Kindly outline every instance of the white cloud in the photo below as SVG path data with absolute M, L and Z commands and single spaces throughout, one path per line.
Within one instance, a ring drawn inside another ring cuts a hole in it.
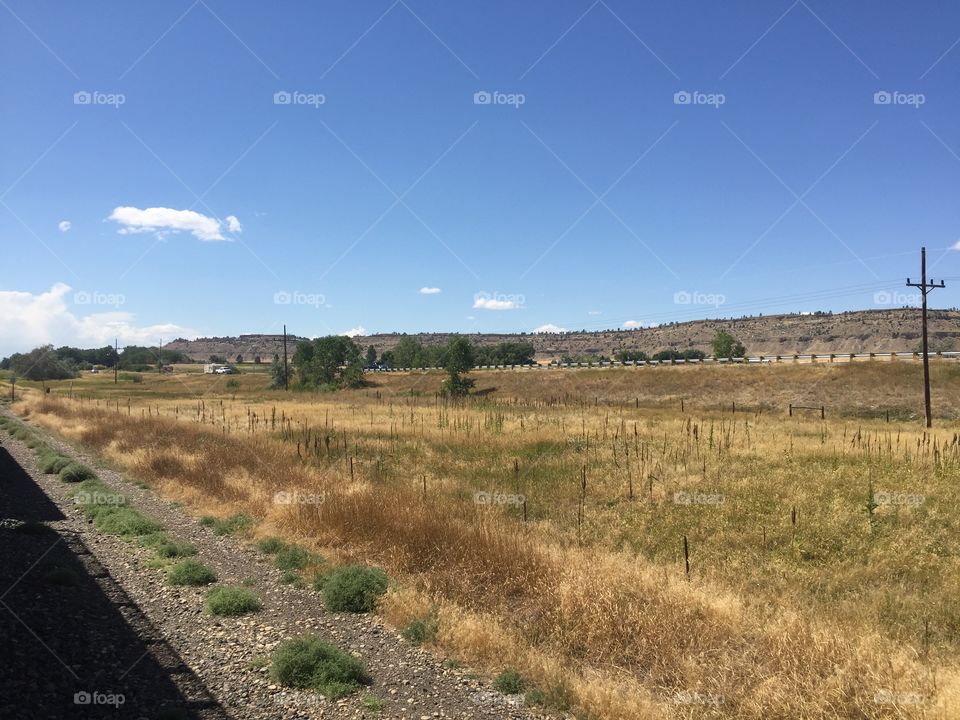
M 473 309 L 499 310 L 509 310 L 516 309 L 518 306 L 514 300 L 494 298 L 492 297 L 476 297 L 473 305 Z
M 113 344 L 114 338 L 118 338 L 121 344 L 156 344 L 161 336 L 168 340 L 177 337 L 192 338 L 198 336 L 196 331 L 170 323 L 141 326 L 136 325 L 134 313 L 127 312 L 109 312 L 95 313 L 79 317 L 68 309 L 66 299 L 71 290 L 70 286 L 58 282 L 48 291 L 37 294 L 19 291 L 0 291 L 0 317 L 5 318 L 3 334 L 0 338 L 0 355 L 8 355 L 14 352 L 25 352 L 44 344 L 96 347 Z
M 419 293 L 423 295 L 428 295 L 439 294 L 441 293 L 441 289 L 437 287 L 423 287 L 419 289 Z
M 71 222 L 67 220 L 63 220 L 58 223 L 58 229 L 62 232 L 66 233 L 70 230 L 72 226 Z
M 628 320 L 623 323 L 623 327 L 629 329 L 633 329 L 640 328 L 643 326 L 642 322 L 634 320 Z
M 952 247 L 952 249 L 960 251 L 960 240 L 958 240 L 956 244 Z
M 118 222 L 122 226 L 118 232 L 121 234 L 154 233 L 161 238 L 176 232 L 189 232 L 202 241 L 221 241 L 228 240 L 222 234 L 222 223 L 216 219 L 191 210 L 181 210 L 159 207 L 141 209 L 134 207 L 122 206 L 114 209 L 108 219 Z M 231 214 L 226 221 L 228 232 L 239 232 L 241 228 L 239 220 Z
M 567 332 L 567 329 L 553 324 L 548 323 L 533 329 L 532 332 L 536 334 L 539 333 L 563 333 Z
M 359 336 L 363 336 L 367 334 L 367 330 L 363 326 L 359 325 L 357 327 L 353 328 L 342 333 L 344 335 L 351 338 Z

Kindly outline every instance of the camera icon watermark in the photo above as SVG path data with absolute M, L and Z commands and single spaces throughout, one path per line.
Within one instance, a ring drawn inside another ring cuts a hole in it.
M 524 308 L 526 304 L 524 294 L 514 294 L 502 293 L 498 291 L 489 292 L 485 291 L 478 291 L 474 296 L 473 309 L 500 310 L 511 310 Z
M 73 93 L 73 103 L 76 105 L 102 105 L 111 106 L 118 108 L 126 103 L 126 96 L 122 93 L 107 93 L 99 91 L 93 91 L 81 90 Z
M 674 293 L 673 298 L 674 304 L 683 305 L 705 305 L 717 308 L 726 303 L 726 298 L 724 294 L 716 293 L 705 293 L 698 291 L 687 291 L 683 290 Z
M 74 497 L 74 503 L 78 505 L 110 505 L 117 506 L 126 504 L 126 497 L 120 494 L 97 492 L 80 491 Z
M 900 692 L 887 689 L 880 689 L 874 694 L 873 701 L 875 704 L 886 705 L 921 705 L 926 703 L 927 698 L 923 694 L 915 692 Z
M 511 106 L 517 109 L 526 103 L 526 96 L 522 93 L 506 93 L 495 90 L 491 91 L 480 90 L 473 94 L 473 103 L 476 105 L 502 105 Z
M 116 293 L 106 293 L 98 291 L 77 291 L 73 296 L 73 301 L 75 305 L 89 305 L 108 306 L 118 308 L 125 304 L 125 295 Z
M 674 93 L 673 98 L 673 104 L 678 105 L 709 106 L 717 109 L 726 103 L 726 96 L 722 93 L 705 93 L 697 90 L 691 91 L 682 90 Z
M 923 504 L 927 498 L 923 495 L 891 491 L 876 491 L 873 496 L 873 501 L 876 506 L 903 506 L 916 508 Z
M 521 494 L 508 494 L 485 491 L 479 491 L 473 494 L 474 503 L 480 505 L 497 505 L 520 506 L 526 504 L 526 496 Z
M 678 491 L 673 494 L 673 503 L 677 505 L 700 505 L 719 506 L 724 504 L 725 500 L 725 496 L 721 494 L 710 494 L 695 492 Z
M 873 301 L 875 305 L 892 306 L 898 307 L 909 306 L 920 306 L 922 303 L 922 296 L 918 293 L 906 293 L 898 291 L 880 291 L 873 294 Z
M 306 293 L 298 291 L 277 291 L 273 296 L 273 303 L 279 305 L 296 305 L 311 306 L 319 309 L 326 305 L 326 300 L 325 295 L 317 293 Z
M 79 691 L 73 694 L 73 701 L 75 705 L 81 705 L 85 706 L 96 705 L 102 705 L 111 706 L 118 708 L 125 703 L 125 695 L 121 693 L 107 693 L 96 691 L 91 692 L 85 691 Z
M 917 109 L 926 103 L 926 96 L 922 93 L 906 93 L 898 91 L 888 91 L 882 90 L 874 93 L 873 98 L 874 105 L 908 106 Z
M 273 503 L 277 505 L 320 505 L 326 502 L 326 492 L 316 493 L 307 493 L 299 491 L 277 491 L 273 497 Z
M 273 93 L 273 104 L 278 105 L 300 105 L 318 108 L 326 103 L 326 96 L 322 93 L 307 93 L 299 91 L 290 91 L 282 90 Z

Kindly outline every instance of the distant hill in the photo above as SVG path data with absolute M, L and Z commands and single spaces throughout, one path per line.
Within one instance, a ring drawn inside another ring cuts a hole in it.
M 538 361 L 547 361 L 567 354 L 575 356 L 591 354 L 611 356 L 620 350 L 631 349 L 651 353 L 666 349 L 710 351 L 710 342 L 718 330 L 725 330 L 744 343 L 750 355 L 786 355 L 796 353 L 915 351 L 920 347 L 920 310 L 912 308 L 857 311 L 832 314 L 774 315 L 728 320 L 701 320 L 628 330 L 578 331 L 553 334 L 508 333 L 498 334 L 463 334 L 479 345 L 521 340 L 533 343 Z M 180 350 L 195 360 L 206 361 L 212 355 L 220 355 L 234 362 L 239 354 L 246 363 L 259 356 L 262 362 L 272 362 L 274 355 L 282 355 L 282 335 L 242 335 L 238 337 L 219 337 L 172 341 L 164 347 L 171 350 Z M 931 350 L 960 350 L 960 310 L 932 310 L 928 312 Z M 380 353 L 393 347 L 405 334 L 391 333 L 357 337 L 356 341 L 365 348 L 371 344 Z M 427 345 L 447 342 L 454 333 L 410 333 L 412 337 Z M 288 335 L 288 353 L 292 352 L 300 337 Z

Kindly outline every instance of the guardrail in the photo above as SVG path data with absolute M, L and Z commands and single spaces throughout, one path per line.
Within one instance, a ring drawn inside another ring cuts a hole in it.
M 893 352 L 887 353 L 873 352 L 871 353 L 831 353 L 747 356 L 740 358 L 719 358 L 621 361 L 608 361 L 588 363 L 536 363 L 524 365 L 486 365 L 476 366 L 471 370 L 531 370 L 592 368 L 596 369 L 669 365 L 713 365 L 736 364 L 772 364 L 822 360 L 828 362 L 860 360 L 867 359 L 899 358 L 920 359 L 922 352 Z M 368 369 L 367 372 L 410 372 L 414 370 L 443 370 L 439 366 L 429 368 L 392 368 Z M 960 351 L 945 351 L 930 353 L 931 357 L 954 359 L 960 358 Z

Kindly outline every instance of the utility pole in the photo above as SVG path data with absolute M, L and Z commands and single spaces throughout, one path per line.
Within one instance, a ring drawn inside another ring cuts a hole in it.
M 115 372 L 115 384 L 119 383 L 118 382 L 118 375 L 119 359 L 118 344 L 118 340 L 119 339 L 115 338 L 115 362 L 114 366 Z
M 283 330 L 283 349 L 284 357 L 283 362 L 284 372 L 283 376 L 284 382 L 284 389 L 288 391 L 288 376 L 287 353 L 287 339 L 286 326 L 284 323 Z
M 930 392 L 928 346 L 927 296 L 929 292 L 936 288 L 945 288 L 944 282 L 937 283 L 932 280 L 928 283 L 926 272 L 926 256 L 925 247 L 921 247 L 921 283 L 912 283 L 908 276 L 906 285 L 920 290 L 922 294 L 922 342 L 923 364 L 924 390 L 925 423 L 927 428 L 932 427 L 931 403 Z
M 158 373 L 162 373 L 162 365 L 163 367 L 162 360 L 162 337 L 160 337 L 160 340 L 158 356 Z

